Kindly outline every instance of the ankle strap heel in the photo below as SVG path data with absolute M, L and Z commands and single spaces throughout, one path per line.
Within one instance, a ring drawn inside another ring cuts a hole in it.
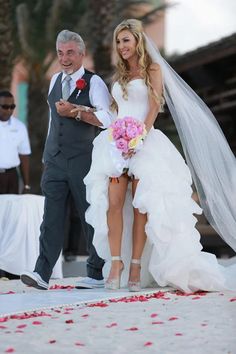
M 112 256 L 111 259 L 112 263 L 114 261 L 119 261 L 121 262 L 119 266 L 119 274 L 115 277 L 111 277 L 109 274 L 109 276 L 105 283 L 105 288 L 108 289 L 112 290 L 116 290 L 120 288 L 121 275 L 124 268 L 124 265 L 121 257 L 119 256 Z
M 131 281 L 130 279 L 128 283 L 128 288 L 130 292 L 137 292 L 141 291 L 141 284 L 140 280 L 136 281 Z M 141 260 L 139 259 L 131 259 L 131 264 L 137 265 L 140 270 L 141 268 Z M 136 268 L 137 270 L 137 267 Z
M 134 264 L 141 265 L 141 260 L 139 259 L 131 259 L 131 264 Z
M 113 261 L 122 261 L 122 258 L 119 256 L 112 256 L 111 259 Z

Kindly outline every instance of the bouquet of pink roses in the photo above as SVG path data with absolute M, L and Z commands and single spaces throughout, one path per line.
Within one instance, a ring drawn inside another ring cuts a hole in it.
M 125 118 L 115 120 L 108 129 L 109 133 L 109 138 L 115 145 L 117 149 L 126 154 L 130 150 L 134 150 L 140 148 L 145 137 L 147 133 L 145 128 L 145 124 L 142 122 L 137 120 L 132 117 L 123 117 Z

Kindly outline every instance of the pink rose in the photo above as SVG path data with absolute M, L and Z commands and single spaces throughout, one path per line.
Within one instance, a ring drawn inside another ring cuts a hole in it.
M 128 152 L 128 143 L 125 139 L 121 138 L 117 140 L 116 141 L 116 147 L 123 152 L 126 153 Z
M 130 139 L 134 138 L 139 135 L 137 126 L 131 125 L 129 126 L 128 126 L 126 130 L 126 134 Z

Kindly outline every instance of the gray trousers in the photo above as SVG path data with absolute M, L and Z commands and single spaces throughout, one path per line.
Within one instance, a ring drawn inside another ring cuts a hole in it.
M 104 262 L 97 254 L 92 242 L 93 236 L 93 228 L 85 222 L 85 212 L 88 207 L 86 199 L 86 189 L 83 180 L 89 170 L 91 162 L 91 154 L 85 154 L 70 159 L 66 159 L 61 152 L 52 159 L 46 162 L 42 178 L 41 185 L 42 191 L 45 197 L 44 214 L 40 230 L 40 253 L 35 266 L 35 271 L 40 274 L 43 280 L 48 282 L 52 273 L 53 268 L 59 256 L 63 246 L 65 231 L 65 223 L 69 193 L 72 195 L 81 220 L 81 224 L 86 238 L 87 249 L 89 256 L 87 262 L 87 275 L 92 278 L 100 280 L 103 279 L 102 273 L 102 269 Z

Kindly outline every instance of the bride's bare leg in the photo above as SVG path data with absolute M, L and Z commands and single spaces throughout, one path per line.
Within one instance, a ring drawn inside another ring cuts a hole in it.
M 108 230 L 109 228 L 108 236 L 111 254 L 112 257 L 119 257 L 121 254 L 121 246 L 123 227 L 123 209 L 128 183 L 128 178 L 126 175 L 122 175 L 119 179 L 119 182 L 110 182 L 109 187 L 109 206 L 107 214 Z M 110 273 L 108 278 L 108 282 L 112 279 L 119 277 L 122 267 L 123 269 L 123 264 L 121 260 L 113 260 L 112 263 Z
M 140 213 L 138 209 L 134 208 L 134 213 L 133 234 L 133 242 L 132 255 L 132 259 L 136 260 L 140 260 L 142 255 L 146 240 L 145 226 L 147 221 L 147 215 L 145 214 Z M 136 263 L 131 263 L 130 268 L 130 272 L 129 281 L 132 282 L 139 282 L 140 280 L 140 264 Z M 132 191 L 133 197 L 137 188 L 138 180 L 134 180 L 132 183 Z

